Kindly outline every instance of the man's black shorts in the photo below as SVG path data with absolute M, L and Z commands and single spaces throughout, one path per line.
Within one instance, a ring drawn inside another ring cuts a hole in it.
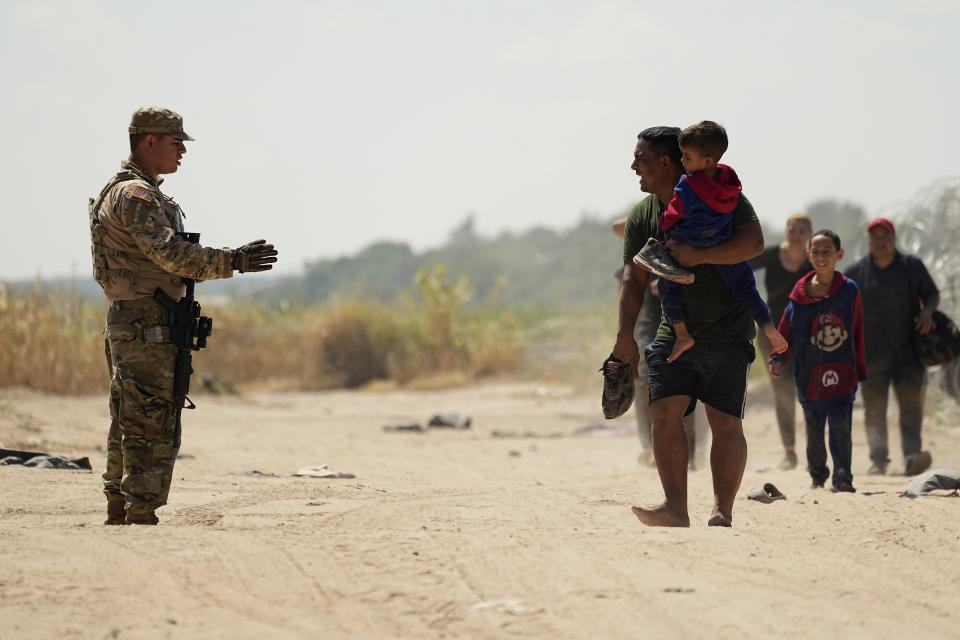
M 756 356 L 752 342 L 742 341 L 706 344 L 697 343 L 672 363 L 666 362 L 673 348 L 673 342 L 654 341 L 646 348 L 644 353 L 649 371 L 649 397 L 650 401 L 677 395 L 686 395 L 692 398 L 687 414 L 693 411 L 698 400 L 724 413 L 742 418 L 744 413 L 746 388 L 750 365 Z

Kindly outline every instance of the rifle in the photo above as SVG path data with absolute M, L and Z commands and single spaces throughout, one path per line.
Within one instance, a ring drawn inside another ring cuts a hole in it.
M 154 298 L 170 312 L 169 335 L 169 342 L 178 346 L 175 365 L 174 386 L 174 399 L 177 406 L 178 420 L 181 409 L 195 409 L 196 405 L 188 397 L 190 376 L 193 372 L 192 365 L 192 352 L 206 347 L 206 340 L 212 333 L 212 319 L 200 315 L 201 307 L 194 299 L 194 291 L 195 281 L 185 277 L 186 293 L 179 301 L 174 301 L 160 287 L 155 290 Z M 192 233 L 178 232 L 177 235 L 192 243 L 199 243 L 200 233 Z

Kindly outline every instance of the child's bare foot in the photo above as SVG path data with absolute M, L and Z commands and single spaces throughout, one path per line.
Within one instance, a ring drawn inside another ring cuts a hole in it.
M 644 524 L 648 526 L 679 527 L 690 527 L 689 518 L 686 512 L 678 512 L 664 503 L 655 507 L 649 508 L 643 508 L 635 506 L 631 507 L 633 514 Z
M 772 347 L 771 352 L 774 353 L 781 353 L 787 350 L 788 344 L 781 334 L 774 328 L 772 324 L 763 326 L 763 331 L 770 342 Z
M 667 361 L 671 363 L 678 359 L 682 353 L 688 350 L 694 346 L 695 341 L 686 328 L 684 323 L 677 323 L 672 326 L 674 326 L 676 337 L 672 351 Z

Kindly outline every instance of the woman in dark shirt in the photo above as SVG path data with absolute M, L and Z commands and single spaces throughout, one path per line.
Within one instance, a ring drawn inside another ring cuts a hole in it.
M 813 269 L 806 257 L 806 248 L 812 234 L 812 222 L 806 214 L 798 213 L 789 217 L 786 224 L 785 241 L 764 251 L 749 262 L 755 271 L 764 270 L 764 281 L 769 309 L 775 326 L 779 324 L 780 319 L 789 301 L 789 295 L 797 281 Z M 796 392 L 792 372 L 792 360 L 784 368 L 785 372 L 789 367 L 789 373 L 782 373 L 779 379 L 771 378 L 775 401 L 777 419 L 786 456 L 779 465 L 780 470 L 794 469 L 797 464 L 795 445 L 795 418 Z M 764 334 L 760 333 L 757 339 L 765 362 L 770 357 L 771 344 Z

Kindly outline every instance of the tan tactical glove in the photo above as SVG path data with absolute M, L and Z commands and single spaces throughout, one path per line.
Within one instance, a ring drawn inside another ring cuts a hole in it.
M 272 269 L 272 263 L 276 263 L 278 253 L 272 244 L 267 244 L 265 239 L 258 239 L 233 250 L 232 257 L 232 269 L 242 273 L 251 272 L 259 272 Z

